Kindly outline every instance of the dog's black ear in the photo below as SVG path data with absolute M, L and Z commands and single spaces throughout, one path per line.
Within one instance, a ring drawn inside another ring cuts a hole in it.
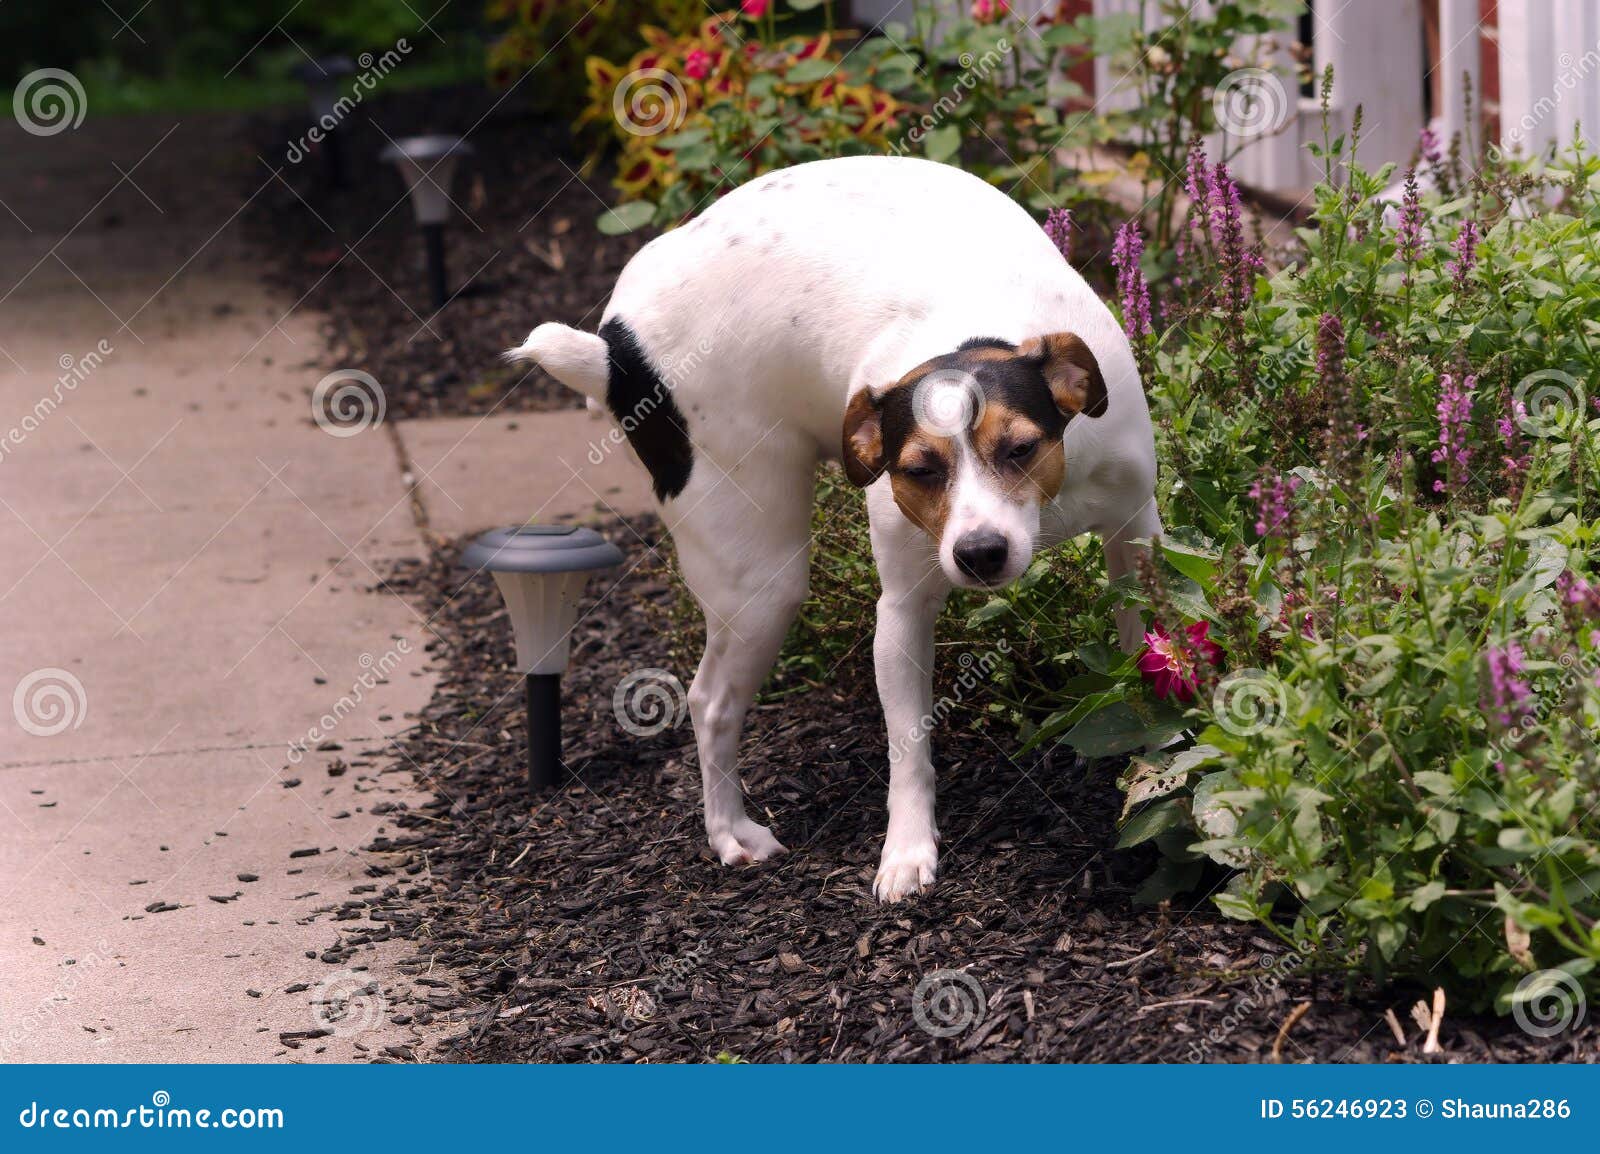
M 842 462 L 847 477 L 854 486 L 864 487 L 876 480 L 883 471 L 885 463 L 881 397 L 875 396 L 870 388 L 862 388 L 850 398 L 843 419 L 842 446 Z
M 1080 412 L 1091 417 L 1100 417 L 1107 411 L 1107 393 L 1100 367 L 1094 355 L 1085 342 L 1074 333 L 1062 331 L 1026 341 L 1017 349 L 1020 355 L 1037 360 L 1056 405 L 1068 418 Z

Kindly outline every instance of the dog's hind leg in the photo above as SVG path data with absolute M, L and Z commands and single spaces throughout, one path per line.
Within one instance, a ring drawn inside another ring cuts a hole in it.
M 760 467 L 722 475 L 714 463 L 699 457 L 689 486 L 667 509 L 682 574 L 706 616 L 706 648 L 688 695 L 702 775 L 705 825 L 711 847 L 725 865 L 760 861 L 785 849 L 770 830 L 747 816 L 737 766 L 739 741 L 745 714 L 775 661 L 787 631 L 807 592 L 815 451 L 779 462 L 775 455 L 764 458 Z

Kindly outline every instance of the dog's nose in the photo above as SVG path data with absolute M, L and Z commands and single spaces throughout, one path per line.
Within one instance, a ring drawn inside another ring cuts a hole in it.
M 993 530 L 977 530 L 961 537 L 954 546 L 953 553 L 957 566 L 967 575 L 979 581 L 990 582 L 1004 569 L 1008 555 L 1009 547 L 1005 535 Z

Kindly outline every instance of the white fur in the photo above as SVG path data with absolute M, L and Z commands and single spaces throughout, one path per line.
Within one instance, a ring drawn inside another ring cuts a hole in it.
M 852 156 L 771 173 L 729 194 L 692 223 L 653 240 L 623 269 L 605 316 L 624 319 L 667 380 L 686 421 L 696 460 L 686 489 L 662 506 L 686 580 L 707 614 L 707 647 L 689 695 L 701 762 L 709 843 L 725 863 L 758 861 L 784 848 L 746 813 L 735 763 L 743 717 L 774 659 L 807 587 L 813 473 L 819 459 L 838 459 L 845 402 L 858 389 L 888 387 L 912 368 L 976 336 L 1016 342 L 1050 333 L 1075 332 L 1097 357 L 1109 397 L 1105 416 L 1072 418 L 1065 435 L 1066 479 L 1058 499 L 1042 509 L 1003 500 L 967 462 L 959 472 L 945 538 L 935 543 L 900 512 L 883 477 L 867 493 L 874 556 L 883 582 L 873 651 L 891 751 L 888 830 L 874 891 L 887 902 L 915 893 L 935 880 L 937 848 L 931 751 L 933 624 L 952 585 L 970 584 L 955 566 L 950 550 L 959 533 L 980 524 L 1001 530 L 1012 546 L 1004 578 L 1020 575 L 1037 547 L 1093 530 L 1104 538 L 1112 578 L 1132 570 L 1141 540 L 1161 531 L 1153 501 L 1155 465 L 1150 417 L 1131 351 L 1119 324 L 1023 209 L 979 179 L 947 166 L 904 158 Z M 513 355 L 538 361 L 556 377 L 594 398 L 605 394 L 605 346 L 598 338 L 545 323 Z M 1141 629 L 1136 610 L 1117 614 L 1123 647 L 1135 647 Z

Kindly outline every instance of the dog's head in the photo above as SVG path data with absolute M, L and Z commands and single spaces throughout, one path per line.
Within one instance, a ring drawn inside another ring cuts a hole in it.
M 998 587 L 1017 579 L 1030 564 L 1039 531 L 1041 506 L 1055 498 L 1066 475 L 1062 438 L 1068 421 L 1080 413 L 1097 418 L 1107 410 L 1107 393 L 1099 365 L 1086 344 L 1073 333 L 1056 333 L 1015 345 L 992 339 L 967 340 L 954 352 L 922 363 L 886 389 L 861 389 L 851 398 L 844 417 L 842 455 L 847 477 L 858 486 L 868 485 L 887 472 L 895 501 L 904 514 L 938 543 L 940 564 L 953 584 L 965 587 Z

